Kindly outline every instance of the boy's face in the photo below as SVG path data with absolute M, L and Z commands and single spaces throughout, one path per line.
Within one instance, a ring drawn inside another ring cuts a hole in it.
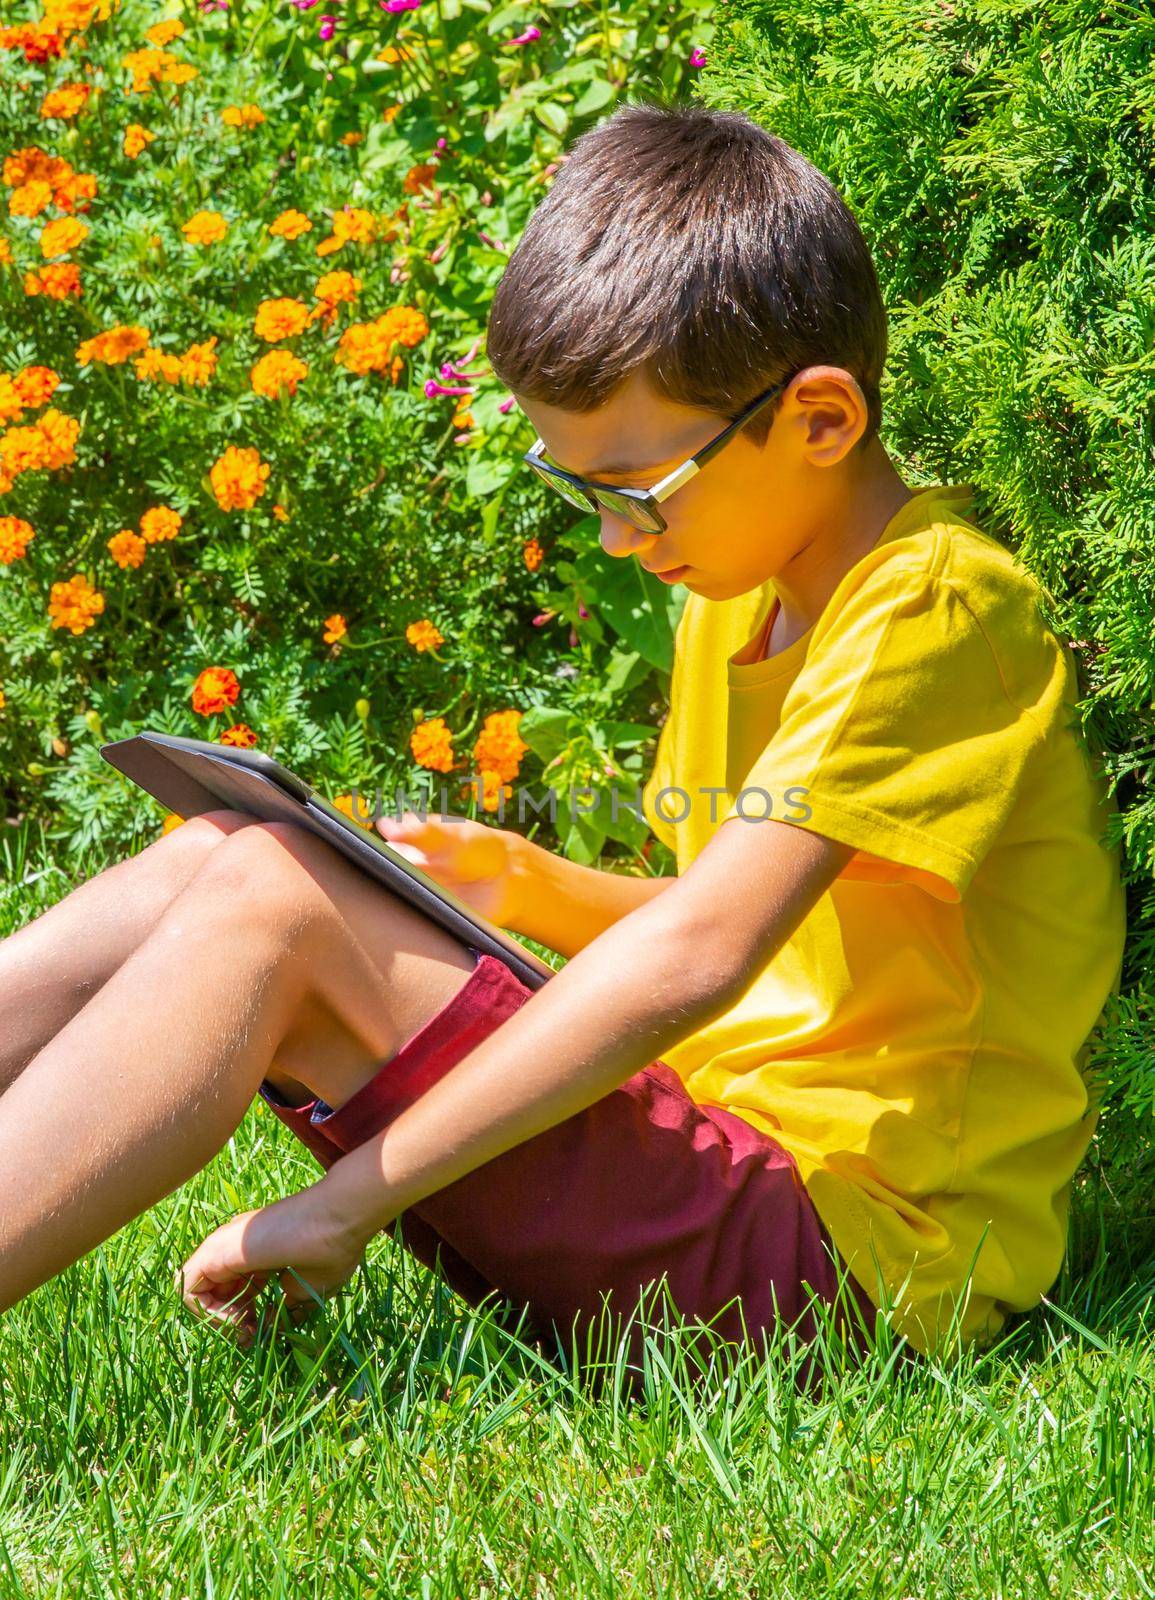
M 668 529 L 659 535 L 643 531 L 601 507 L 601 546 L 611 557 L 636 558 L 649 572 L 665 574 L 710 599 L 723 600 L 756 588 L 783 569 L 827 512 L 825 481 L 836 476 L 816 470 L 845 456 L 865 427 L 865 404 L 855 379 L 844 369 L 814 366 L 797 375 L 787 389 L 764 445 L 759 449 L 740 432 L 691 479 L 660 505 Z M 557 465 L 582 477 L 620 487 L 649 488 L 714 438 L 730 420 L 716 413 L 678 404 L 660 396 L 638 370 L 601 406 L 584 415 L 514 395 Z

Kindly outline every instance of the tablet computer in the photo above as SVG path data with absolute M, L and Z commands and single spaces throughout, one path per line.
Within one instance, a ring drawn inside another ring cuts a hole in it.
M 389 845 L 376 829 L 366 829 L 324 798 L 311 785 L 264 752 L 147 730 L 133 736 L 101 745 L 100 753 L 109 763 L 183 819 L 224 808 L 245 812 L 262 820 L 294 822 L 326 840 L 363 871 L 464 943 L 501 959 L 529 988 L 536 989 L 554 973 L 551 967 L 504 930 L 484 918 Z

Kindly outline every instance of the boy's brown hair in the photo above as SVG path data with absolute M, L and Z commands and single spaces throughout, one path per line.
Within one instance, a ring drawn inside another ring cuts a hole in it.
M 841 365 L 858 380 L 870 414 L 859 448 L 876 435 L 881 422 L 880 382 L 887 352 L 886 315 L 869 248 L 853 215 L 827 178 L 793 148 L 743 115 L 688 105 L 631 104 L 579 137 L 513 252 L 492 301 L 487 328 L 487 360 L 503 383 L 526 398 L 583 414 L 598 407 L 639 366 L 663 397 L 733 418 L 758 395 L 811 363 Z M 763 445 L 779 403 L 774 402 L 743 430 L 757 446 Z

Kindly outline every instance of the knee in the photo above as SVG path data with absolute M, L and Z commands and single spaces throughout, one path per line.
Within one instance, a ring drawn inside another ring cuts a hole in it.
M 192 817 L 154 842 L 148 848 L 158 862 L 162 861 L 172 868 L 179 868 L 178 878 L 186 882 L 191 872 L 195 872 L 222 843 L 230 835 L 256 822 L 255 818 L 241 812 L 222 809 Z
M 249 920 L 267 931 L 298 932 L 314 925 L 330 905 L 309 865 L 318 842 L 307 830 L 293 823 L 265 822 L 246 817 L 247 826 L 230 827 L 205 857 L 196 876 L 194 887 L 212 914 L 223 918 Z

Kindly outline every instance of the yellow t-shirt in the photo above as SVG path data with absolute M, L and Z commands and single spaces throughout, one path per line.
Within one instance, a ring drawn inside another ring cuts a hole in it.
M 914 495 L 842 580 L 815 625 L 787 648 L 764 660 L 749 661 L 774 601 L 772 582 L 721 603 L 691 593 L 677 629 L 671 704 L 642 806 L 683 873 L 726 818 L 773 816 L 854 846 L 857 853 L 735 1006 L 664 1054 L 697 1102 L 726 1107 L 764 1130 L 790 1151 L 834 1244 L 877 1305 L 885 1287 L 894 1326 L 925 1354 L 940 1343 L 975 1264 L 958 1326 L 963 1341 L 989 1344 L 1011 1311 L 1030 1309 L 1056 1280 L 1065 1247 L 1071 1178 L 1087 1149 L 1097 1115 L 1084 1078 L 1089 1037 L 1120 977 L 1126 913 L 1117 852 L 1100 844 L 1113 803 L 1073 729 L 1075 663 L 1038 610 L 1039 586 L 1003 545 L 966 521 L 970 487 L 937 485 Z

